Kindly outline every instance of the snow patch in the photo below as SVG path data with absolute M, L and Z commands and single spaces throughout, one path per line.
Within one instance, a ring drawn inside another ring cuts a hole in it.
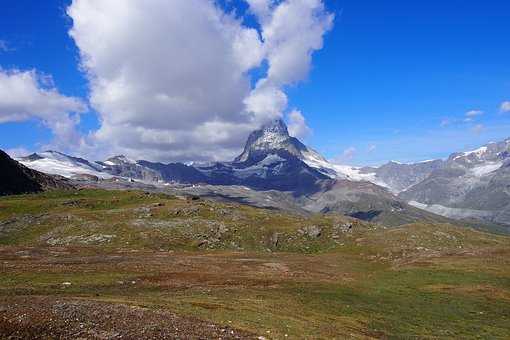
M 258 165 L 263 166 L 267 166 L 284 161 L 286 160 L 284 159 L 279 156 L 275 154 L 268 154 L 263 160 L 258 163 Z
M 464 152 L 454 158 L 454 160 L 459 159 L 459 158 L 468 156 L 473 155 L 480 157 L 487 152 L 488 149 L 487 146 L 484 146 L 477 149 L 470 151 Z
M 455 219 L 474 218 L 486 218 L 492 216 L 492 212 L 488 211 L 469 209 L 454 208 L 448 207 L 442 205 L 436 204 L 429 205 L 415 201 L 409 201 L 408 204 L 412 206 L 435 214 L 446 217 Z
M 471 174 L 477 177 L 481 177 L 491 173 L 499 169 L 504 164 L 501 162 L 492 162 L 490 163 L 475 167 L 470 170 Z
M 346 165 L 334 164 L 328 161 L 315 151 L 307 150 L 309 151 L 303 152 L 304 159 L 302 160 L 309 166 L 332 178 L 341 179 L 345 179 L 358 182 L 363 181 L 369 182 L 386 188 L 391 190 L 388 184 L 387 184 L 376 177 L 376 173 L 361 173 L 361 168 Z

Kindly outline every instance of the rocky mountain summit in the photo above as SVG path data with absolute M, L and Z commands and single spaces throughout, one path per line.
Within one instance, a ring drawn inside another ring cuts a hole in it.
M 300 159 L 304 159 L 305 155 L 308 151 L 308 148 L 296 138 L 290 136 L 286 124 L 280 119 L 276 119 L 264 125 L 258 130 L 254 131 L 250 134 L 243 150 L 242 154 L 235 158 L 234 163 L 241 163 L 253 160 L 259 160 L 270 154 L 275 154 L 284 151 Z

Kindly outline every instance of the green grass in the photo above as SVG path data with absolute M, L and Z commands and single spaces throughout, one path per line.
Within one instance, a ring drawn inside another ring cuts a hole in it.
M 356 319 L 367 320 L 369 329 L 373 332 L 380 332 L 388 336 L 393 336 L 469 337 L 475 335 L 482 337 L 508 335 L 508 322 L 510 318 L 510 301 L 503 301 L 473 294 L 467 295 L 422 289 L 430 285 L 449 285 L 471 286 L 477 284 L 489 284 L 509 289 L 509 277 L 493 277 L 476 273 L 457 272 L 416 268 L 398 271 L 384 271 L 365 283 L 352 287 L 327 285 L 312 287 L 305 285 L 296 287 L 297 294 L 303 297 L 303 301 L 308 307 L 329 315 L 347 315 Z
M 326 237 L 312 238 L 297 234 L 298 229 L 311 225 L 318 225 L 324 229 L 324 233 L 331 233 L 333 222 L 331 218 L 322 216 L 313 216 L 309 219 L 245 206 L 220 204 L 209 201 L 189 202 L 169 196 L 148 194 L 139 192 L 119 191 L 83 190 L 75 192 L 63 191 L 32 195 L 17 196 L 0 199 L 0 220 L 18 218 L 16 228 L 7 234 L 0 232 L 0 244 L 42 246 L 48 237 L 59 238 L 99 234 L 116 235 L 113 239 L 102 247 L 126 247 L 131 248 L 189 250 L 195 249 L 204 240 L 213 240 L 204 246 L 209 249 L 220 249 L 269 251 L 273 250 L 312 253 L 327 251 L 337 248 L 337 243 Z M 150 208 L 150 216 L 138 210 L 144 207 Z M 278 233 L 278 243 L 275 245 L 271 238 Z M 220 237 L 216 237 L 218 228 L 222 228 Z M 185 214 L 174 214 L 180 210 Z M 162 206 L 152 206 L 158 202 Z M 360 228 L 366 227 L 360 223 Z

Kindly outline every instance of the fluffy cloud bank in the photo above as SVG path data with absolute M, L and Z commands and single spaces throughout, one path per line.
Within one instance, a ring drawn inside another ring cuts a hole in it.
M 327 13 L 321 0 L 246 0 L 260 25 L 255 28 L 244 25 L 241 18 L 226 12 L 211 0 L 168 1 L 164 0 L 74 0 L 66 12 L 74 20 L 70 34 L 81 52 L 81 62 L 90 82 L 90 103 L 100 115 L 101 127 L 91 138 L 90 143 L 110 148 L 107 152 L 124 153 L 132 157 L 161 160 L 204 160 L 229 158 L 239 151 L 247 134 L 261 123 L 283 115 L 288 107 L 285 86 L 294 84 L 304 79 L 309 72 L 313 51 L 322 48 L 323 36 L 332 26 L 333 16 Z M 262 67 L 265 61 L 268 65 L 267 72 L 253 87 L 249 71 Z M 303 115 L 290 114 L 290 121 L 305 125 Z
M 75 129 L 76 125 L 79 121 L 79 114 L 85 111 L 87 107 L 80 99 L 72 97 L 68 97 L 61 94 L 53 87 L 51 77 L 43 76 L 34 71 L 26 71 L 12 70 L 8 71 L 0 69 L 0 123 L 13 122 L 20 122 L 34 119 L 42 121 L 47 127 L 51 129 L 55 137 L 52 146 L 66 150 L 70 145 L 76 145 L 80 143 L 80 137 Z

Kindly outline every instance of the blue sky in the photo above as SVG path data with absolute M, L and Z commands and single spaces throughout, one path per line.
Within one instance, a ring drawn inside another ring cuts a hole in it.
M 339 0 L 326 2 L 326 8 L 335 14 L 334 27 L 325 35 L 323 48 L 314 53 L 311 71 L 305 81 L 286 87 L 290 109 L 297 108 L 302 112 L 313 132 L 305 141 L 329 158 L 356 165 L 379 164 L 387 160 L 414 161 L 448 156 L 451 152 L 469 149 L 491 141 L 510 137 L 510 113 L 500 112 L 501 103 L 510 100 L 510 2 L 501 0 L 487 1 L 476 0 L 470 1 L 448 0 L 418 1 Z M 64 14 L 70 1 L 55 1 L 5 0 L 0 6 L 0 68 L 5 69 L 34 70 L 52 76 L 55 88 L 63 95 L 87 99 L 90 91 L 84 75 L 79 68 L 79 50 L 68 34 L 73 22 Z M 22 148 L 35 150 L 52 140 L 52 131 L 35 119 L 21 122 L 0 123 L 0 149 Z M 83 133 L 97 130 L 100 125 L 97 113 L 92 109 L 82 115 L 78 129 Z M 247 4 L 228 0 L 226 7 L 236 8 L 243 14 Z M 256 27 L 254 19 L 248 16 L 244 24 Z M 465 116 L 469 111 L 483 111 L 481 115 Z

